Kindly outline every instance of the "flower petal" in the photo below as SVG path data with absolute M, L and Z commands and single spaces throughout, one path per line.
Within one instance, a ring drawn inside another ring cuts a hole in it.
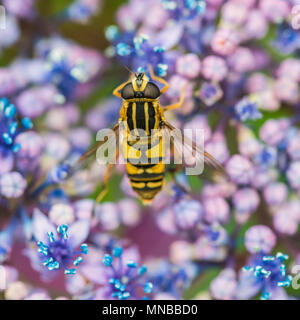
M 36 209 L 35 208 L 33 215 L 33 234 L 36 240 L 44 242 L 46 245 L 49 241 L 49 239 L 47 233 L 49 232 L 53 232 L 55 238 L 57 237 L 57 233 L 55 227 L 50 221 L 40 210 Z
M 98 284 L 105 285 L 107 282 L 107 271 L 105 267 L 99 263 L 98 265 L 92 264 L 94 265 L 88 264 L 83 265 L 80 269 L 80 271 L 87 279 L 96 284 Z
M 87 237 L 89 233 L 90 227 L 90 221 L 86 219 L 82 220 L 79 220 L 70 225 L 68 232 L 69 245 L 74 248 L 78 246 L 84 242 Z

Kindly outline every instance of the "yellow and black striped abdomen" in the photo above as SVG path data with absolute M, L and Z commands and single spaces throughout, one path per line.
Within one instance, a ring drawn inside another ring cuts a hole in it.
M 164 177 L 165 167 L 162 161 L 157 164 L 138 165 L 132 164 L 128 162 L 126 165 L 127 171 L 130 181 L 130 183 L 134 191 L 137 192 L 144 204 L 148 204 L 152 202 L 157 193 L 161 191 L 164 181 Z
M 155 196 L 162 188 L 164 180 L 165 165 L 164 164 L 164 149 L 162 144 L 162 140 L 159 136 L 159 132 L 151 132 L 151 130 L 159 128 L 159 123 L 160 119 L 158 111 L 158 105 L 156 102 L 146 101 L 144 102 L 128 102 L 126 109 L 126 116 L 128 131 L 127 139 L 123 139 L 123 154 L 126 161 L 126 167 L 132 188 L 137 192 L 142 201 L 146 204 L 151 202 Z M 143 133 L 138 130 L 143 129 Z

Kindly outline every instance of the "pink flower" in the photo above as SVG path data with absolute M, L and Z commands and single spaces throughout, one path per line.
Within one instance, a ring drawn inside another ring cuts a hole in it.
M 295 103 L 297 102 L 299 98 L 299 94 L 298 85 L 296 81 L 290 78 L 286 77 L 282 77 L 275 81 L 274 90 L 274 92 L 277 98 L 283 101 L 290 103 Z
M 226 142 L 224 135 L 220 132 L 215 132 L 211 140 L 206 144 L 205 148 L 207 152 L 214 155 L 214 156 L 220 163 L 224 163 L 229 157 L 229 154 Z
M 246 158 L 240 155 L 235 155 L 230 158 L 226 165 L 226 170 L 228 174 L 232 180 L 233 181 L 240 184 L 247 184 L 250 182 L 254 172 L 252 163 Z
M 8 198 L 18 198 L 23 195 L 24 192 L 27 186 L 27 182 L 26 181 L 20 173 L 16 172 L 11 172 L 3 174 L 0 178 L 0 194 Z
M 261 128 L 259 134 L 260 138 L 267 144 L 272 145 L 270 146 L 275 146 L 283 140 L 286 134 L 286 131 L 290 124 L 288 119 L 282 118 L 284 119 L 276 120 L 267 120 Z
M 274 216 L 273 221 L 274 226 L 276 230 L 283 234 L 292 235 L 296 234 L 298 228 L 300 205 L 298 200 L 294 200 L 296 201 L 291 201 L 285 204 L 278 210 Z
M 263 225 L 257 225 L 248 229 L 245 235 L 245 245 L 247 249 L 250 253 L 255 253 L 261 251 L 265 253 L 270 253 L 275 245 L 276 243 L 276 237 L 272 230 L 268 227 Z
M 233 54 L 228 57 L 228 61 L 230 66 L 232 67 L 234 71 L 241 73 L 250 71 L 254 69 L 256 65 L 254 56 L 251 51 L 250 49 L 243 47 L 238 47 Z
M 225 269 L 220 272 L 220 273 L 211 283 L 210 288 L 211 294 L 213 298 L 220 300 L 230 300 L 234 299 L 237 287 L 236 275 L 234 270 L 232 269 Z
M 232 53 L 236 48 L 238 44 L 238 39 L 237 35 L 234 31 L 225 29 L 220 29 L 218 30 L 217 30 L 212 40 L 211 45 L 213 51 L 219 54 L 224 55 L 228 55 Z
M 286 174 L 289 182 L 292 187 L 296 189 L 299 189 L 300 187 L 300 161 L 295 161 L 297 162 L 292 162 L 289 167 Z
M 203 200 L 203 203 L 205 215 L 206 220 L 210 222 L 218 222 L 225 223 L 227 222 L 229 218 L 230 208 L 228 204 L 224 198 L 220 197 L 208 197 Z
M 268 30 L 268 24 L 266 19 L 262 12 L 256 9 L 252 10 L 251 10 L 249 14 L 243 30 L 244 34 L 241 36 L 245 36 L 251 38 L 259 38 L 257 39 L 263 38 L 266 34 Z
M 246 5 L 240 2 L 228 1 L 228 2 L 224 4 L 221 10 L 222 19 L 222 23 L 235 26 L 244 23 L 247 17 L 248 9 Z
M 270 0 L 261 0 L 259 3 L 259 7 L 268 20 L 279 23 L 283 21 L 283 19 L 287 17 L 290 13 L 290 9 L 289 5 L 286 1 Z
M 217 56 L 211 55 L 206 57 L 203 61 L 202 73 L 205 78 L 216 81 L 222 81 L 226 76 L 228 71 L 226 63 L 223 58 Z
M 279 77 L 289 78 L 292 80 L 296 81 L 300 81 L 300 61 L 299 59 L 291 58 L 283 61 L 280 65 L 277 72 Z
M 192 79 L 197 77 L 200 73 L 201 68 L 201 64 L 200 60 L 197 55 L 190 53 L 192 54 L 187 54 L 182 56 L 177 59 L 176 66 L 176 70 L 179 75 Z
M 300 160 L 300 132 L 298 131 L 293 137 L 289 139 L 287 147 L 287 151 L 290 157 L 294 160 Z
M 254 212 L 257 208 L 259 204 L 260 200 L 258 194 L 254 189 L 250 188 L 245 188 L 238 190 L 233 196 L 232 201 L 235 208 L 238 212 L 243 213 L 250 213 Z
M 288 191 L 287 186 L 283 183 L 277 182 L 273 182 L 265 187 L 263 191 L 263 195 L 266 202 L 270 205 L 274 205 L 276 206 L 281 204 L 287 199 Z

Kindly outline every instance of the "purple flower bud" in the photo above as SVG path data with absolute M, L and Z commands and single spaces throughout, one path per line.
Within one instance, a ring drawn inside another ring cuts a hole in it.
M 262 251 L 262 252 L 266 253 L 270 253 L 274 247 L 276 243 L 276 237 L 272 230 L 268 227 L 263 225 L 257 225 L 248 229 L 245 235 L 245 245 L 247 249 L 250 253 L 254 253 Z
M 224 223 L 228 222 L 229 218 L 230 210 L 229 204 L 226 202 L 224 198 L 220 197 L 211 197 L 203 199 L 203 203 L 205 214 L 205 219 L 209 222 L 211 223 L 216 222 Z
M 288 3 L 283 1 L 263 0 L 261 0 L 259 4 L 259 8 L 263 13 L 265 16 L 269 21 L 277 23 L 283 21 L 283 19 L 289 15 L 290 11 L 290 9 Z
M 220 86 L 217 84 L 207 82 L 203 82 L 200 89 L 199 94 L 199 96 L 204 103 L 209 107 L 211 106 L 221 99 L 223 95 L 223 92 Z
M 300 187 L 300 161 L 296 161 L 291 163 L 287 171 L 286 175 L 290 184 L 292 188 L 297 189 L 299 189 Z
M 289 120 L 284 118 L 283 119 L 275 120 L 267 120 L 263 125 L 260 130 L 259 134 L 261 139 L 267 144 L 272 145 L 270 146 L 275 146 L 281 142 L 284 138 L 287 130 L 290 125 Z
M 192 255 L 193 251 L 192 246 L 189 242 L 185 241 L 178 240 L 173 242 L 172 243 L 170 247 L 170 258 L 171 262 L 177 264 L 189 261 L 191 258 L 192 260 Z
M 200 129 L 204 131 L 204 141 L 208 141 L 211 137 L 211 129 L 209 125 L 208 126 L 207 118 L 204 116 L 200 115 L 196 115 L 192 120 L 188 122 L 184 125 L 184 129 L 190 129 L 191 131 L 192 132 L 187 131 L 186 133 L 187 137 L 189 137 L 191 140 L 193 137 L 193 130 L 195 130 Z
M 300 131 L 296 131 L 298 132 L 290 138 L 287 142 L 287 151 L 290 157 L 294 160 L 300 160 Z
M 120 220 L 119 213 L 117 205 L 111 202 L 104 202 L 106 203 L 99 204 L 95 209 L 95 215 L 97 218 L 101 226 L 102 227 L 106 230 L 113 230 L 118 228 L 120 224 Z
M 254 120 L 262 118 L 262 114 L 259 112 L 258 108 L 258 104 L 255 102 L 250 101 L 247 97 L 246 97 L 241 100 L 235 105 L 235 111 L 238 117 L 241 121 Z
M 244 28 L 245 38 L 253 38 L 260 39 L 264 37 L 268 30 L 268 24 L 266 19 L 262 12 L 256 9 L 254 9 L 249 12 Z
M 236 275 L 234 270 L 232 269 L 225 269 L 220 272 L 220 274 L 211 282 L 210 287 L 210 289 L 212 297 L 219 300 L 229 300 L 234 299 L 237 286 Z
M 210 80 L 217 81 L 222 81 L 226 76 L 228 71 L 226 63 L 223 58 L 216 56 L 212 55 L 204 58 L 203 61 L 202 73 L 205 78 Z
M 200 260 L 209 261 L 222 261 L 226 256 L 226 250 L 224 247 L 220 246 L 216 246 L 208 242 L 207 238 L 204 236 L 200 236 L 202 237 L 199 237 L 195 244 L 195 257 Z
M 275 226 L 276 230 L 283 234 L 292 235 L 293 235 L 297 232 L 298 228 L 298 224 L 300 219 L 300 202 L 297 200 L 293 200 L 281 206 L 282 207 L 278 210 L 277 210 L 273 218 L 274 228 Z
M 235 208 L 239 213 L 250 213 L 254 212 L 257 208 L 259 204 L 260 201 L 258 193 L 253 189 L 249 188 L 245 188 L 238 190 L 233 196 L 232 200 Z
M 90 199 L 83 199 L 75 202 L 74 205 L 75 216 L 79 219 L 90 219 L 92 218 L 92 214 L 94 207 L 94 200 Z
M 19 17 L 24 18 L 31 18 L 34 16 L 35 12 L 34 8 L 35 2 L 35 0 L 16 0 L 14 1 L 4 0 L 3 3 L 8 12 Z
M 80 23 L 87 23 L 90 17 L 94 14 L 98 12 L 102 3 L 102 0 L 77 0 L 68 7 L 66 11 L 67 16 L 72 20 L 73 20 Z
M 283 203 L 287 198 L 288 193 L 288 189 L 286 185 L 283 183 L 277 182 L 273 182 L 265 187 L 263 191 L 263 195 L 265 200 L 269 205 L 273 206 L 277 206 Z
M 298 82 L 300 81 L 300 63 L 299 59 L 291 58 L 287 58 L 289 59 L 284 60 L 280 65 L 277 73 L 280 78 L 290 78 L 290 79 L 295 81 Z
M 203 216 L 203 210 L 202 206 L 198 201 L 192 200 L 182 200 L 178 202 L 180 203 L 175 204 L 174 208 L 175 220 L 176 225 L 181 229 L 190 229 L 196 226 Z
M 300 100 L 299 99 L 298 85 L 296 81 L 290 78 L 284 77 L 283 77 L 276 80 L 274 86 L 274 91 L 277 98 L 282 101 L 289 103 L 295 103 Z
M 233 31 L 228 29 L 220 29 L 218 30 L 217 30 L 212 40 L 211 45 L 213 51 L 221 55 L 226 55 L 226 56 L 230 54 L 235 50 L 237 46 L 239 41 L 236 32 Z
M 265 91 L 268 87 L 268 80 L 267 76 L 261 73 L 258 72 L 256 73 L 251 74 L 247 80 L 247 89 L 249 93 L 255 93 L 261 91 Z
M 272 169 L 266 169 L 262 167 L 256 167 L 254 171 L 254 173 L 251 179 L 251 186 L 257 189 L 261 189 L 268 185 L 270 183 L 276 180 L 278 176 L 278 172 L 276 170 Z
M 120 217 L 125 226 L 131 227 L 135 226 L 140 222 L 141 218 L 141 212 L 140 208 L 136 202 L 135 200 L 129 199 L 122 199 L 118 204 L 119 209 L 120 213 Z
M 233 155 L 229 160 L 226 165 L 226 168 L 227 172 L 232 180 L 233 181 L 240 184 L 248 184 L 250 181 L 254 173 L 253 166 L 251 162 L 246 158 L 240 155 Z
M 20 144 L 21 148 L 16 155 L 17 163 L 18 168 L 23 171 L 31 171 L 35 169 L 39 164 L 41 154 L 44 147 L 43 140 L 40 135 L 32 131 L 28 131 L 30 132 L 25 132 L 18 135 L 16 139 L 16 143 Z
M 228 62 L 230 66 L 231 66 L 233 70 L 239 73 L 249 72 L 256 68 L 256 63 L 255 58 L 251 50 L 247 48 L 243 47 L 239 47 L 233 54 L 228 57 Z
M 230 155 L 228 150 L 226 141 L 223 133 L 219 132 L 216 132 L 208 143 L 206 143 L 206 151 L 214 155 L 214 156 L 219 162 L 223 164 L 226 160 L 227 161 Z
M 166 97 L 167 96 L 172 99 L 175 99 L 180 97 L 182 90 L 187 83 L 188 83 L 186 79 L 178 75 L 174 75 L 170 78 L 169 82 L 170 88 L 166 93 Z M 187 97 L 192 95 L 188 92 L 188 87 L 186 94 Z
M 16 172 L 10 172 L 4 174 L 0 176 L 0 194 L 8 198 L 18 198 L 23 195 L 24 191 L 27 186 L 27 182 L 26 181 L 20 173 Z
M 222 17 L 222 22 L 227 25 L 234 27 L 235 27 L 244 23 L 247 17 L 248 10 L 247 6 L 243 3 L 236 2 L 234 1 L 230 1 L 226 3 L 222 7 L 221 11 Z
M 200 60 L 197 55 L 190 53 L 192 54 L 187 54 L 182 56 L 177 59 L 176 64 L 176 70 L 178 74 L 184 77 L 191 79 L 195 78 L 199 75 L 201 68 L 201 64 Z

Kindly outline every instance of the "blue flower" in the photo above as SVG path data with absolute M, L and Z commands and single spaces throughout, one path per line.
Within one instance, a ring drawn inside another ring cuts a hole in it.
M 259 165 L 266 167 L 274 166 L 276 164 L 277 158 L 277 150 L 274 148 L 266 146 L 260 152 L 254 156 L 254 161 Z
M 178 21 L 183 20 L 191 20 L 198 16 L 198 15 L 202 15 L 205 13 L 206 7 L 206 2 L 203 0 L 176 0 L 178 1 L 170 0 L 161 0 L 163 7 L 171 13 L 172 18 Z
M 293 53 L 296 49 L 300 48 L 300 34 L 298 30 L 294 30 L 290 25 L 286 24 L 282 24 L 278 27 L 277 31 L 277 35 L 276 38 L 274 42 L 274 46 L 283 54 L 288 54 Z
M 18 122 L 18 116 L 16 107 L 12 104 L 5 98 L 1 98 L 0 101 L 0 152 L 4 154 L 4 150 L 14 152 L 18 152 L 21 148 L 20 144 L 16 143 L 16 138 L 20 133 L 32 128 L 33 127 L 32 123 L 29 118 L 23 118 Z
M 235 111 L 238 117 L 241 121 L 254 120 L 262 118 L 262 114 L 259 112 L 257 103 L 256 102 L 252 102 L 246 97 L 241 100 L 235 105 Z
M 147 295 L 151 294 L 153 287 L 153 283 L 143 281 L 143 276 L 147 271 L 147 267 L 143 265 L 139 267 L 137 262 L 130 260 L 126 261 L 126 263 L 122 260 L 123 250 L 121 247 L 115 247 L 110 254 L 105 254 L 102 261 L 104 265 L 108 270 L 110 276 L 109 277 L 108 281 L 110 296 L 113 298 L 121 300 L 130 299 L 138 299 L 140 296 L 139 288 L 145 294 L 141 299 L 148 299 Z
M 95 14 L 96 14 L 100 6 L 100 0 L 94 1 L 86 1 L 78 0 L 74 2 L 65 10 L 63 17 L 65 15 L 72 20 L 83 23 L 85 23 Z
M 146 71 L 148 64 L 152 65 L 156 73 L 160 76 L 164 76 L 167 74 L 168 66 L 168 62 L 165 56 L 165 48 L 160 45 L 151 43 L 146 35 L 141 35 L 137 36 L 135 31 L 126 31 L 121 34 L 116 26 L 109 26 L 106 31 L 106 36 L 111 43 L 114 47 L 114 54 L 118 57 L 122 64 L 126 66 L 130 66 L 134 71 Z
M 68 162 L 64 162 L 53 167 L 48 173 L 44 181 L 31 193 L 31 197 L 36 197 L 42 193 L 47 187 L 56 185 L 62 182 L 70 176 L 72 170 L 72 166 Z
M 250 272 L 256 277 L 255 285 L 260 287 L 262 291 L 261 299 L 268 300 L 272 296 L 272 292 L 276 290 L 279 287 L 288 287 L 291 285 L 292 277 L 286 274 L 286 267 L 284 263 L 288 258 L 288 256 L 279 252 L 274 256 L 268 256 L 261 252 L 254 256 L 251 260 L 249 266 L 246 266 L 242 269 L 246 272 Z
M 54 225 L 49 221 L 47 217 L 38 210 L 35 210 L 33 218 L 33 233 L 34 239 L 38 247 L 38 253 L 43 265 L 50 271 L 64 269 L 65 274 L 76 274 L 76 268 L 83 260 L 82 254 L 88 254 L 88 246 L 84 242 L 88 235 L 90 227 L 90 222 L 87 220 L 79 220 L 71 224 L 70 226 L 62 225 L 55 229 Z M 80 250 L 75 248 L 80 247 Z
M 173 265 L 166 260 L 160 260 L 156 266 L 155 270 L 151 271 L 148 279 L 153 283 L 154 287 L 154 294 L 162 294 L 164 297 L 166 294 L 176 299 L 182 299 L 182 295 L 184 290 L 189 286 L 193 278 L 197 273 L 195 265 L 191 264 L 187 264 L 182 266 Z
M 61 60 L 51 60 L 50 65 L 50 70 L 47 76 L 46 81 L 47 82 L 52 82 L 56 85 L 58 89 L 66 99 L 68 99 L 72 98 L 77 86 L 81 81 L 80 78 L 76 77 L 71 71 L 72 71 L 72 69 L 68 62 L 63 58 L 59 59 Z

